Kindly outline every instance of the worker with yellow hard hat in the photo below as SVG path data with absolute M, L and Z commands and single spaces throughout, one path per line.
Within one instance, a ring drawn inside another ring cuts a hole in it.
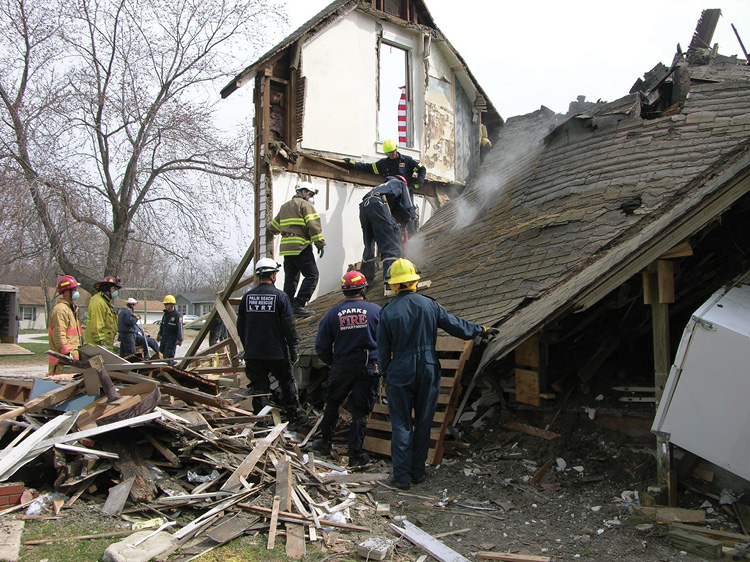
M 434 300 L 416 293 L 420 275 L 413 263 L 405 258 L 399 258 L 390 267 L 388 281 L 396 296 L 381 312 L 377 335 L 377 343 L 380 371 L 386 382 L 389 415 L 392 427 L 391 453 L 393 469 L 386 483 L 400 489 L 409 489 L 411 485 L 423 482 L 427 476 L 425 466 L 428 453 L 432 420 L 436 409 L 440 386 L 439 360 L 435 349 L 438 327 L 453 336 L 466 340 L 479 336 L 491 337 L 499 332 L 496 328 L 486 328 L 448 313 Z M 412 407 L 415 415 L 412 427 Z
M 156 340 L 161 343 L 161 354 L 166 359 L 174 358 L 176 354 L 176 348 L 182 344 L 183 338 L 183 321 L 182 316 L 176 309 L 176 300 L 174 296 L 169 294 L 164 297 L 163 302 L 165 308 Z M 175 361 L 168 361 L 169 365 L 174 365 Z

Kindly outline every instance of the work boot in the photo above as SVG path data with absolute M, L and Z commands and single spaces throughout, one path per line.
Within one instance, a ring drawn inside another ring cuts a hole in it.
M 290 427 L 301 427 L 309 424 L 309 416 L 301 409 L 297 408 L 296 410 L 287 411 L 287 416 Z
M 394 475 L 391 473 L 385 481 L 385 484 L 403 490 L 410 490 L 410 483 L 406 482 L 397 481 Z
M 351 467 L 364 466 L 370 463 L 370 458 L 368 454 L 364 452 L 360 451 L 354 451 L 349 453 L 349 458 L 348 465 Z
M 416 476 L 412 476 L 411 481 L 411 483 L 417 485 L 423 483 L 427 478 L 427 473 L 425 472 L 420 475 L 415 477 Z
M 312 316 L 316 313 L 309 309 L 304 308 L 304 306 L 300 305 L 293 305 L 293 312 L 295 317 L 304 318 Z
M 332 442 L 323 438 L 315 439 L 310 446 L 311 449 L 316 452 L 330 457 L 332 450 Z

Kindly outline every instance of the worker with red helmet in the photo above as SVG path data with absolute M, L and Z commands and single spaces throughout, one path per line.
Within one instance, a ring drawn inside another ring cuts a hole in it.
M 352 418 L 348 439 L 349 466 L 360 466 L 369 463 L 369 456 L 362 450 L 368 416 L 374 405 L 380 381 L 377 365 L 376 333 L 379 322 L 381 307 L 365 300 L 365 290 L 368 284 L 366 277 L 360 272 L 355 270 L 345 273 L 340 285 L 346 299 L 329 309 L 319 325 L 314 349 L 320 359 L 331 366 L 327 380 L 325 409 L 320 427 L 322 436 L 312 444 L 313 450 L 325 454 L 331 454 L 333 434 L 338 420 L 339 407 L 351 392 L 349 402 Z
M 105 276 L 102 280 L 94 284 L 97 293 L 89 299 L 84 339 L 86 344 L 108 347 L 112 350 L 117 330 L 117 315 L 114 309 L 113 301 L 118 295 L 122 284 L 118 276 Z
M 79 298 L 78 283 L 74 277 L 69 275 L 64 275 L 58 280 L 57 289 L 60 298 L 51 311 L 50 315 L 48 333 L 49 341 L 48 345 L 50 350 L 78 359 L 78 349 L 81 344 L 81 337 L 82 333 L 75 302 Z M 48 375 L 61 374 L 63 365 L 58 362 L 57 358 L 49 356 Z

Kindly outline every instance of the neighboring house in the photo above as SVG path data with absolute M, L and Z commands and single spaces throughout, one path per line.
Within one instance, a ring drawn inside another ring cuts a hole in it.
M 177 302 L 176 309 L 182 314 L 195 315 L 200 317 L 210 312 L 214 307 L 214 303 L 216 299 L 216 294 L 188 293 L 179 293 L 174 296 Z
M 267 238 L 266 229 L 282 204 L 294 195 L 294 186 L 301 180 L 310 180 L 320 191 L 314 202 L 322 221 L 327 247 L 320 264 L 319 294 L 335 289 L 348 265 L 360 262 L 363 248 L 358 206 L 367 189 L 384 181 L 378 176 L 344 168 L 344 157 L 371 163 L 383 157 L 382 142 L 389 138 L 399 142 L 400 152 L 419 160 L 428 169 L 427 182 L 415 199 L 423 224 L 441 204 L 465 185 L 480 164 L 480 146 L 489 146 L 488 136 L 503 122 L 460 56 L 434 24 L 423 0 L 336 0 L 242 72 L 220 92 L 224 98 L 247 83 L 253 83 L 255 112 L 254 247 L 256 257 L 278 256 L 279 239 Z M 404 96 L 401 123 L 398 117 L 402 86 Z M 404 137 L 399 140 L 399 123 Z M 278 284 L 283 285 L 282 270 Z
M 47 330 L 47 306 L 42 288 L 38 286 L 18 286 L 19 324 L 19 330 Z M 54 288 L 47 288 L 48 302 L 53 303 L 56 294 Z

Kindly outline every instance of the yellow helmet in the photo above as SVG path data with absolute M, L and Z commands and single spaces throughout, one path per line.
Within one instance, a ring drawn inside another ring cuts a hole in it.
M 176 304 L 176 300 L 174 296 L 172 295 L 166 295 L 163 300 L 163 304 Z
M 406 283 L 420 279 L 420 277 L 413 263 L 408 260 L 403 258 L 400 258 L 394 261 L 389 270 L 389 274 L 388 283 L 392 285 L 397 284 Z
M 392 152 L 398 149 L 398 145 L 394 141 L 390 139 L 386 139 L 383 143 L 382 148 L 383 146 L 383 152 L 387 154 L 388 153 Z

